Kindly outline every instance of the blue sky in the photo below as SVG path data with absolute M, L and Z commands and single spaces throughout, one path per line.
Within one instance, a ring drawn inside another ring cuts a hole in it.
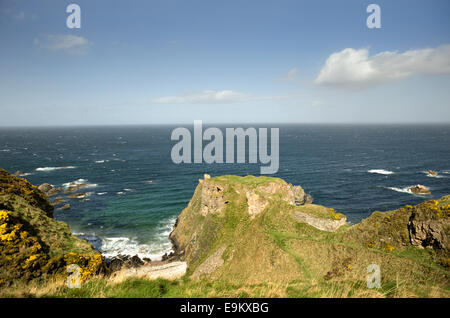
M 450 122 L 450 0 L 387 1 L 325 0 L 305 1 L 86 1 L 26 1 L 0 0 L 0 126 L 144 124 L 192 123 L 195 118 L 211 123 L 377 123 Z M 81 7 L 81 29 L 69 29 L 66 25 L 66 8 L 72 2 Z M 372 2 L 381 7 L 381 29 L 368 29 L 366 8 Z

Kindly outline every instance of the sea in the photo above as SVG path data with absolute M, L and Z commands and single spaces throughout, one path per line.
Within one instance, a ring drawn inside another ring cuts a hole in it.
M 193 125 L 180 125 L 30 128 L 0 128 L 0 167 L 12 173 L 22 171 L 26 179 L 36 185 L 46 182 L 66 189 L 71 183 L 88 184 L 79 192 L 86 192 L 86 200 L 67 199 L 71 206 L 70 210 L 55 210 L 55 219 L 67 222 L 73 233 L 88 240 L 108 258 L 118 254 L 137 255 L 157 260 L 172 249 L 168 237 L 180 212 L 187 206 L 201 177 L 206 173 L 215 176 L 228 174 L 241 175 L 260 175 L 260 164 L 193 164 L 176 164 L 171 161 L 171 149 L 178 142 L 171 140 L 171 132 L 177 127 L 186 127 L 193 133 Z M 242 127 L 279 128 L 279 171 L 273 175 L 295 185 L 301 185 L 314 199 L 315 203 L 331 207 L 347 216 L 349 223 L 356 223 L 369 216 L 374 211 L 385 211 L 450 194 L 450 125 L 298 125 L 253 124 L 204 125 L 204 129 L 214 126 L 221 129 Z M 421 183 L 431 189 L 431 195 L 417 195 L 410 192 L 407 187 Z M 428 168 L 438 172 L 436 176 L 428 174 Z

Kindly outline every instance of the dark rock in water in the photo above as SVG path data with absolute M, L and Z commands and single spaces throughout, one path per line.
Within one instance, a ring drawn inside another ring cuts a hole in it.
M 40 185 L 39 184 L 38 189 L 41 191 L 45 194 L 45 193 L 49 191 L 54 187 L 48 183 L 44 183 Z
M 60 187 L 54 187 L 51 185 L 47 183 L 43 183 L 37 188 L 41 191 L 48 197 L 50 197 L 57 194 L 62 191 L 62 188 Z
M 79 184 L 71 183 L 67 189 L 65 191 L 66 194 L 74 192 L 87 186 L 87 184 Z
M 59 196 L 60 197 L 55 198 L 51 203 L 53 206 L 61 204 L 65 202 L 65 199 L 64 198 Z
M 427 173 L 432 176 L 436 176 L 439 174 L 435 171 L 430 169 L 426 171 L 428 172 Z
M 68 198 L 82 199 L 86 197 L 86 193 L 77 193 L 69 195 L 68 194 Z
M 47 197 L 50 197 L 55 195 L 62 191 L 62 187 L 53 187 L 53 188 L 46 192 L 45 193 Z
M 120 254 L 110 259 L 108 263 L 109 269 L 112 271 L 117 271 L 123 268 L 137 268 L 145 264 L 145 262 L 138 257 L 140 256 L 136 255 L 132 256 L 128 255 L 122 255 Z M 148 262 L 152 260 L 146 258 Z
M 417 184 L 419 185 L 409 187 L 408 189 L 413 193 L 416 194 L 431 194 L 429 188 L 423 185 Z
M 71 205 L 67 203 L 67 204 L 64 205 L 57 210 L 69 210 L 71 207 Z
M 145 256 L 142 260 L 147 263 L 151 262 L 151 259 L 146 257 Z

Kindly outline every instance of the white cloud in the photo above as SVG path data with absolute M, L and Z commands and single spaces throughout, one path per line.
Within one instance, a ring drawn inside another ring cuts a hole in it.
M 229 90 L 216 91 L 212 90 L 206 90 L 201 92 L 193 93 L 186 94 L 182 96 L 176 96 L 162 97 L 154 100 L 154 102 L 159 103 L 184 103 L 191 104 L 214 103 L 230 103 L 246 101 L 248 99 L 248 95 L 242 93 L 236 92 Z
M 64 51 L 71 54 L 78 54 L 83 55 L 87 53 L 87 49 L 90 43 L 86 38 L 80 36 L 70 35 L 46 35 L 35 38 L 34 43 L 38 47 L 55 51 Z
M 434 48 L 429 48 L 417 50 L 410 50 L 402 53 L 386 51 L 370 57 L 368 49 L 362 49 L 356 50 L 352 48 L 347 48 L 339 52 L 334 53 L 329 56 L 315 81 L 319 85 L 341 87 L 353 89 L 365 88 L 403 79 L 416 75 L 433 75 L 450 74 L 450 45 L 445 45 Z
M 290 70 L 279 79 L 279 81 L 286 82 L 293 81 L 297 79 L 299 71 L 297 68 L 294 68 Z

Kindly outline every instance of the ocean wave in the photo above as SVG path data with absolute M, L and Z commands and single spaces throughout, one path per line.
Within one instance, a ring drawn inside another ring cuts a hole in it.
M 368 170 L 367 172 L 376 174 L 389 175 L 390 175 L 395 173 L 392 171 L 381 169 L 370 169 L 372 170 Z
M 168 237 L 174 226 L 176 221 L 176 217 L 170 217 L 159 222 L 159 226 L 155 230 L 155 236 L 153 240 L 146 244 L 137 241 L 137 239 L 124 236 L 112 237 L 101 237 L 95 234 L 91 234 L 82 232 L 74 232 L 73 234 L 85 239 L 92 243 L 96 249 L 100 252 L 107 258 L 111 258 L 120 254 L 133 256 L 138 255 L 141 259 L 145 258 L 149 258 L 152 260 L 161 260 L 162 256 L 173 251 L 172 246 L 168 238 Z
M 97 195 L 101 195 L 99 196 L 107 194 L 107 192 L 98 192 Z
M 152 260 L 160 260 L 164 254 L 172 251 L 171 247 L 170 242 L 164 243 L 155 243 L 143 244 L 134 239 L 126 237 L 107 237 L 102 239 L 101 248 L 101 253 L 107 258 L 111 258 L 120 254 L 125 255 L 138 255 L 141 259 L 145 258 L 149 258 Z
M 99 164 L 100 163 L 104 163 L 110 161 L 108 160 L 97 160 L 94 162 Z
M 16 175 L 19 177 L 23 177 L 28 176 L 34 174 L 32 173 L 23 173 Z
M 67 188 L 80 185 L 83 184 L 85 185 L 84 188 L 95 187 L 99 186 L 97 185 L 99 184 L 89 184 L 87 179 L 85 179 L 79 178 L 81 179 L 77 179 L 77 180 L 65 183 L 62 184 L 63 187 L 67 189 Z
M 37 171 L 42 171 L 44 172 L 57 170 L 66 169 L 74 169 L 77 167 L 73 166 L 63 166 L 61 167 L 41 167 L 34 169 Z
M 409 188 L 409 187 L 400 188 L 396 187 L 385 187 L 388 189 L 398 192 L 403 193 L 414 194 Z
M 418 196 L 423 196 L 427 194 L 414 193 L 409 189 L 414 186 L 408 186 L 406 187 L 401 188 L 397 187 L 386 187 L 386 188 L 397 192 L 402 193 L 410 194 Z

